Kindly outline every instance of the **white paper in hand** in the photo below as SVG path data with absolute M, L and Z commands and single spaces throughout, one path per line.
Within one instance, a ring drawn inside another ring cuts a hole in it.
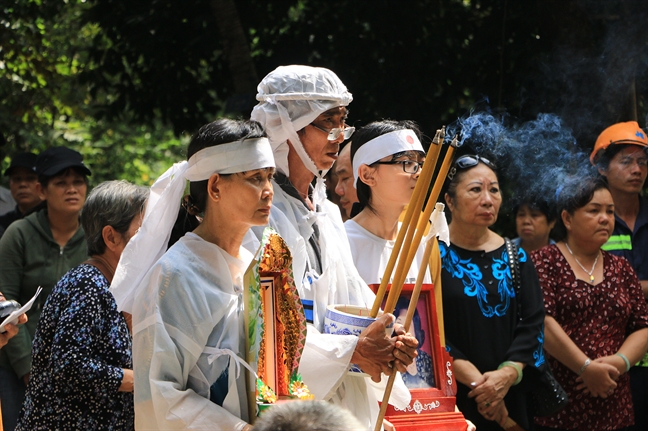
M 30 310 L 35 300 L 43 289 L 39 286 L 34 296 L 24 305 L 20 309 L 13 312 L 8 316 L 4 320 L 0 325 L 0 333 L 5 332 L 5 326 L 10 323 L 17 324 L 19 315 L 26 313 L 29 309 Z

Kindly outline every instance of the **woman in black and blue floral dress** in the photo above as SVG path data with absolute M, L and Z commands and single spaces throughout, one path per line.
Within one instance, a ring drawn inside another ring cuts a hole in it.
M 139 227 L 148 189 L 121 181 L 111 181 L 97 186 L 86 201 L 81 218 L 91 259 L 72 269 L 57 283 L 44 306 L 33 343 L 31 376 L 17 430 L 134 430 L 134 424 L 131 338 L 126 320 L 117 310 L 113 296 L 108 289 L 120 256 L 126 244 Z
M 450 247 L 441 242 L 443 304 L 447 347 L 454 360 L 454 369 L 458 383 L 457 405 L 467 418 L 475 424 L 478 430 L 501 430 L 500 424 L 509 417 L 528 431 L 533 425 L 533 417 L 528 401 L 528 381 L 522 378 L 524 367 L 539 367 L 544 363 L 543 346 L 543 326 L 544 314 L 542 293 L 534 267 L 523 250 L 518 253 L 521 278 L 519 296 L 512 282 L 505 240 L 489 228 L 496 222 L 501 201 L 500 187 L 494 165 L 486 159 L 472 154 L 458 158 L 450 171 L 445 198 L 451 215 L 450 230 Z

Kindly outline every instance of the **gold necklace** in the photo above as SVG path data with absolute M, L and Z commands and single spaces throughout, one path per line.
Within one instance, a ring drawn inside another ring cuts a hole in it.
M 598 259 L 601 253 L 599 249 L 599 251 L 596 257 L 593 265 L 590 271 L 587 271 L 584 267 L 579 261 L 573 253 L 569 246 L 567 242 L 565 240 L 565 245 L 569 252 L 583 271 L 589 275 L 589 279 L 591 284 L 595 283 L 594 282 L 595 276 L 594 278 L 593 272 L 595 268 L 598 261 Z

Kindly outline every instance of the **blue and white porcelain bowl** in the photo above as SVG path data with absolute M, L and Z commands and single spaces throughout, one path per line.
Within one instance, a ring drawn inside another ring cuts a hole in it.
M 324 325 L 324 333 L 328 334 L 345 335 L 352 335 L 359 336 L 363 330 L 377 319 L 370 317 L 370 309 L 364 306 L 344 305 L 328 305 L 326 311 Z M 353 364 L 348 372 L 357 373 L 367 376 L 361 369 Z M 391 336 L 393 329 L 393 323 L 386 328 L 387 336 Z M 382 315 L 383 311 L 380 311 L 378 316 Z

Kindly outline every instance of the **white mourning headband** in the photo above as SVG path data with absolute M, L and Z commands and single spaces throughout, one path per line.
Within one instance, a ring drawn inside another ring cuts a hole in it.
M 383 158 L 400 152 L 409 151 L 416 151 L 425 152 L 420 141 L 412 129 L 404 129 L 387 133 L 379 136 L 367 142 L 358 149 L 354 155 L 352 162 L 355 188 L 357 188 L 358 178 L 358 172 L 361 165 L 369 165 Z
M 275 166 L 271 145 L 266 137 L 242 140 L 201 149 L 187 161 L 176 163 L 157 179 L 152 186 L 143 221 L 138 233 L 131 238 L 122 254 L 110 289 L 117 303 L 118 309 L 132 314 L 134 301 L 138 291 L 145 288 L 144 277 L 156 261 L 165 253 L 172 229 L 178 214 L 187 181 L 201 181 L 209 179 L 214 173 L 227 174 L 248 171 Z
M 196 153 L 188 160 L 185 178 L 190 181 L 198 181 L 205 180 L 215 173 L 224 174 L 229 174 L 276 166 L 275 165 L 271 147 L 267 138 L 257 138 L 255 139 L 248 139 L 214 146 L 202 149 Z

